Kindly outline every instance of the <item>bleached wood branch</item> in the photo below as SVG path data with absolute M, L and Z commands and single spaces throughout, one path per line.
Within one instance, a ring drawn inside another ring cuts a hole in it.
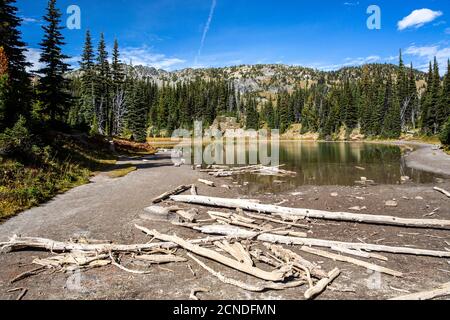
M 422 256 L 428 256 L 444 258 L 450 258 L 450 252 L 424 249 L 419 249 L 407 247 L 399 247 L 373 244 L 361 243 L 342 242 L 338 241 L 307 238 L 290 237 L 277 235 L 266 233 L 261 234 L 236 227 L 227 225 L 211 225 L 198 227 L 195 229 L 206 234 L 224 235 L 245 238 L 255 238 L 260 241 L 272 243 L 291 245 L 299 245 L 323 247 L 329 248 L 336 247 L 343 247 L 348 249 L 390 253 L 397 254 L 415 255 Z
M 247 284 L 238 280 L 232 279 L 227 277 L 220 273 L 215 271 L 204 263 L 190 254 L 187 255 L 196 262 L 203 268 L 224 283 L 232 285 L 248 291 L 255 292 L 262 292 L 268 290 L 284 290 L 290 288 L 298 287 L 303 285 L 306 283 L 303 281 L 294 281 L 286 284 L 274 283 L 267 282 L 267 283 L 260 285 L 255 285 Z
M 317 296 L 323 292 L 327 287 L 330 284 L 340 275 L 340 269 L 336 268 L 329 273 L 327 278 L 322 279 L 313 287 L 307 290 L 304 295 L 306 299 L 311 299 Z
M 270 213 L 293 215 L 304 217 L 319 219 L 375 224 L 423 228 L 450 228 L 450 220 L 422 219 L 399 218 L 392 216 L 373 215 L 367 214 L 359 214 L 343 212 L 334 212 L 296 208 L 280 207 L 280 206 L 255 203 L 250 201 L 239 199 L 233 199 L 198 196 L 188 196 L 172 196 L 171 199 L 177 202 L 191 203 L 209 206 L 248 210 L 263 213 Z
M 434 186 L 434 190 L 440 192 L 449 198 L 450 198 L 450 192 L 447 191 L 441 188 L 435 187 Z
M 403 275 L 402 273 L 394 270 L 377 265 L 360 260 L 350 257 L 344 256 L 337 254 L 331 253 L 324 251 L 304 246 L 300 249 L 303 251 L 312 254 L 338 261 L 350 263 L 355 265 L 363 267 L 367 269 L 394 276 L 397 277 L 402 277 Z
M 389 300 L 429 300 L 441 297 L 449 296 L 450 294 L 450 282 L 444 284 L 439 288 L 433 290 L 415 293 L 405 295 L 391 299 Z
M 229 267 L 251 275 L 264 280 L 277 282 L 284 280 L 286 276 L 290 273 L 290 269 L 282 269 L 268 272 L 255 267 L 252 267 L 222 255 L 213 250 L 207 249 L 188 242 L 183 239 L 176 236 L 163 235 L 155 230 L 150 230 L 146 228 L 136 225 L 136 228 L 153 237 L 162 241 L 166 241 L 176 243 L 184 249 L 220 263 Z

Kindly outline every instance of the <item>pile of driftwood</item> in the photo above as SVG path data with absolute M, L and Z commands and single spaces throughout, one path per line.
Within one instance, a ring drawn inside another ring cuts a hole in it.
M 254 174 L 268 176 L 284 177 L 295 176 L 298 174 L 295 172 L 282 169 L 283 165 L 273 167 L 269 167 L 261 165 L 256 165 L 241 167 L 233 167 L 216 165 L 212 165 L 205 169 L 201 169 L 200 172 L 205 172 L 212 176 L 217 177 L 228 177 L 245 174 Z
M 153 205 L 147 211 L 156 214 L 174 213 L 175 218 L 170 220 L 174 225 L 196 231 L 203 235 L 193 240 L 184 239 L 174 235 L 169 235 L 137 225 L 137 229 L 150 237 L 151 241 L 143 244 L 124 245 L 86 239 L 68 242 L 59 242 L 48 239 L 13 236 L 7 243 L 0 243 L 1 252 L 6 252 L 28 248 L 45 250 L 52 253 L 51 257 L 35 259 L 33 262 L 38 268 L 19 275 L 11 281 L 15 282 L 48 269 L 63 271 L 82 270 L 112 265 L 124 271 L 139 274 L 149 273 L 153 269 L 139 270 L 131 265 L 138 261 L 151 265 L 169 263 L 186 263 L 189 259 L 222 282 L 252 292 L 260 292 L 268 290 L 282 290 L 304 286 L 303 294 L 306 299 L 312 299 L 321 294 L 341 273 L 340 269 L 325 270 L 317 263 L 306 259 L 301 253 L 350 264 L 394 277 L 403 277 L 403 272 L 379 265 L 389 260 L 382 253 L 450 258 L 450 252 L 410 246 L 391 246 L 358 242 L 343 242 L 309 237 L 309 218 L 326 220 L 420 228 L 450 229 L 450 221 L 433 219 L 407 219 L 387 216 L 313 210 L 262 204 L 257 201 L 198 196 L 194 185 L 184 185 L 153 199 Z M 395 299 L 430 299 L 450 295 L 450 284 L 445 284 L 435 290 L 403 296 Z M 251 282 L 241 281 L 242 277 L 230 277 L 218 271 L 208 260 L 254 278 Z M 198 208 L 179 208 L 172 203 L 182 206 L 199 205 L 207 208 L 202 216 Z M 166 200 L 171 200 L 171 206 L 158 205 Z M 186 190 L 191 190 L 191 195 L 178 195 Z M 191 298 L 196 298 L 194 289 Z

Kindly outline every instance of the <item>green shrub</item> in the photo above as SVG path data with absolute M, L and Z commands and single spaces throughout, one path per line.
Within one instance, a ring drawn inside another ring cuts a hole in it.
M 11 128 L 7 128 L 4 132 L 0 134 L 0 154 L 7 155 L 20 154 L 27 153 L 31 148 L 31 136 L 26 126 L 26 119 L 21 115 L 16 124 Z
M 441 142 L 445 145 L 450 145 L 450 117 L 449 117 L 441 133 L 440 138 Z

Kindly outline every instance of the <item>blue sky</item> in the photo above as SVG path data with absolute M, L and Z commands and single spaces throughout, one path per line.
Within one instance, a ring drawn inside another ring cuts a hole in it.
M 404 51 L 406 62 L 413 62 L 418 69 L 426 69 L 429 60 L 436 54 L 442 66 L 450 56 L 450 1 L 446 0 L 326 0 L 320 1 L 300 0 L 98 0 L 58 0 L 58 7 L 64 12 L 63 21 L 70 17 L 66 12 L 69 5 L 78 5 L 81 10 L 81 30 L 64 30 L 67 44 L 63 50 L 73 58 L 69 61 L 75 65 L 81 53 L 86 29 L 90 29 L 96 42 L 103 31 L 111 47 L 115 36 L 119 41 L 124 61 L 171 70 L 193 67 L 214 67 L 240 64 L 277 63 L 307 66 L 329 71 L 347 65 L 358 65 L 368 62 L 388 62 L 397 63 L 399 48 Z M 38 44 L 42 36 L 41 18 L 45 11 L 46 0 L 18 0 L 19 15 L 25 20 L 22 29 L 24 39 L 30 48 L 29 59 L 34 63 L 38 57 Z M 368 18 L 367 7 L 374 4 L 381 8 L 381 30 L 368 30 L 366 22 Z

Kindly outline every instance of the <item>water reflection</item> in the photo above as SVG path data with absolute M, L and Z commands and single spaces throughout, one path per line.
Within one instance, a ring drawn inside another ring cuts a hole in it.
M 287 141 L 280 143 L 280 163 L 286 165 L 282 168 L 299 173 L 296 177 L 284 178 L 250 175 L 243 175 L 236 178 L 239 184 L 250 182 L 249 187 L 257 191 L 281 191 L 303 185 L 336 185 L 351 186 L 362 177 L 373 180 L 378 184 L 399 184 L 402 176 L 409 176 L 414 183 L 428 183 L 435 182 L 437 175 L 407 167 L 401 149 L 396 146 L 392 146 L 363 143 L 340 143 Z

